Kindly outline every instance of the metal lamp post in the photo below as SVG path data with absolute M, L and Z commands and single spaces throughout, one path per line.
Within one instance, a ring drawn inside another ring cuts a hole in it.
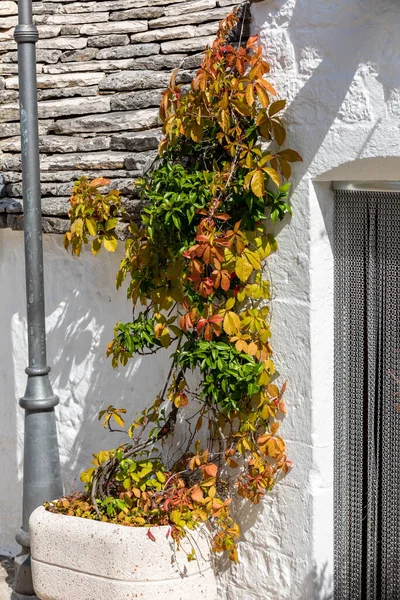
M 33 510 L 47 500 L 54 499 L 62 494 L 61 475 L 54 408 L 60 400 L 54 395 L 48 375 L 51 368 L 47 367 L 46 348 L 41 204 L 36 65 L 36 43 L 39 35 L 32 19 L 32 0 L 18 0 L 18 22 L 14 36 L 18 44 L 18 58 L 22 168 L 24 211 L 24 227 L 28 338 L 29 365 L 26 371 L 28 377 L 26 391 L 19 404 L 25 411 L 23 497 L 23 512 L 22 527 L 15 537 L 23 551 L 15 558 L 16 572 L 15 597 L 34 596 L 30 563 L 29 518 Z

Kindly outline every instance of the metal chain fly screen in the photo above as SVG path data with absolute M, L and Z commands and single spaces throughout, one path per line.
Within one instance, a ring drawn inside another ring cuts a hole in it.
M 400 600 L 400 193 L 349 191 L 337 191 L 335 197 L 335 596 L 335 600 Z

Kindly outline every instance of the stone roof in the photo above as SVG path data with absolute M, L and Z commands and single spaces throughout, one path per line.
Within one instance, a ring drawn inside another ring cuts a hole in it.
M 63 233 L 68 227 L 67 213 L 69 196 L 73 182 L 84 173 L 89 177 L 105 176 L 123 192 L 128 209 L 134 217 L 140 214 L 139 200 L 133 194 L 132 183 L 154 157 L 160 136 L 158 109 L 162 91 L 168 83 L 171 71 L 178 66 L 181 70 L 178 78 L 182 84 L 189 83 L 201 60 L 201 51 L 213 40 L 220 19 L 226 16 L 240 0 L 33 0 L 34 19 L 38 27 L 37 59 L 42 195 L 42 209 L 45 231 Z M 13 39 L 13 29 L 17 22 L 17 2 L 5 0 L 0 5 L 0 227 L 22 228 L 22 182 L 19 133 L 18 74 L 16 44 Z

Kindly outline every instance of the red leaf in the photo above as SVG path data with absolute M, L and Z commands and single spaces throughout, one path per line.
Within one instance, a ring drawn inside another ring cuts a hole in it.
M 153 534 L 149 528 L 147 532 L 147 536 L 151 541 L 155 542 L 156 540 L 155 536 Z

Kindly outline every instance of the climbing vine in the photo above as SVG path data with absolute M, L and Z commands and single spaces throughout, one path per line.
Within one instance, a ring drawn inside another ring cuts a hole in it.
M 279 419 L 287 411 L 283 397 L 286 386 L 277 383 L 270 332 L 270 282 L 264 278 L 264 264 L 277 249 L 277 241 L 266 231 L 266 220 L 275 222 L 291 211 L 287 200 L 292 163 L 302 159 L 294 150 L 282 149 L 287 134 L 280 115 L 285 106 L 267 77 L 270 67 L 255 36 L 236 46 L 227 41 L 231 30 L 239 25 L 236 11 L 221 22 L 214 44 L 205 50 L 202 64 L 188 91 L 177 85 L 175 71 L 163 96 L 160 111 L 164 135 L 156 162 L 135 186 L 145 204 L 140 223 L 130 221 L 122 206 L 119 191 L 101 192 L 110 182 L 102 177 L 89 182 L 84 176 L 74 185 L 70 211 L 71 227 L 65 238 L 65 247 L 79 256 L 83 245 L 89 244 L 95 256 L 103 249 L 114 253 L 119 243 L 119 228 L 128 229 L 124 255 L 117 277 L 117 288 L 125 284 L 135 312 L 131 323 L 118 323 L 107 351 L 114 367 L 125 366 L 135 354 L 148 355 L 168 349 L 172 361 L 166 383 L 155 400 L 130 424 L 126 424 L 126 410 L 110 406 L 98 415 L 105 428 L 126 432 L 127 442 L 112 450 L 96 453 L 93 466 L 81 475 L 87 492 L 48 505 L 49 510 L 147 528 L 152 539 L 151 526 L 170 525 L 172 537 L 179 542 L 187 531 L 206 521 L 214 527 L 214 552 L 228 551 L 232 560 L 236 561 L 239 529 L 230 512 L 233 491 L 257 504 L 290 467 L 283 438 L 279 434 Z M 179 453 L 166 453 L 179 420 L 187 435 Z M 197 373 L 197 384 L 189 384 L 189 373 Z

